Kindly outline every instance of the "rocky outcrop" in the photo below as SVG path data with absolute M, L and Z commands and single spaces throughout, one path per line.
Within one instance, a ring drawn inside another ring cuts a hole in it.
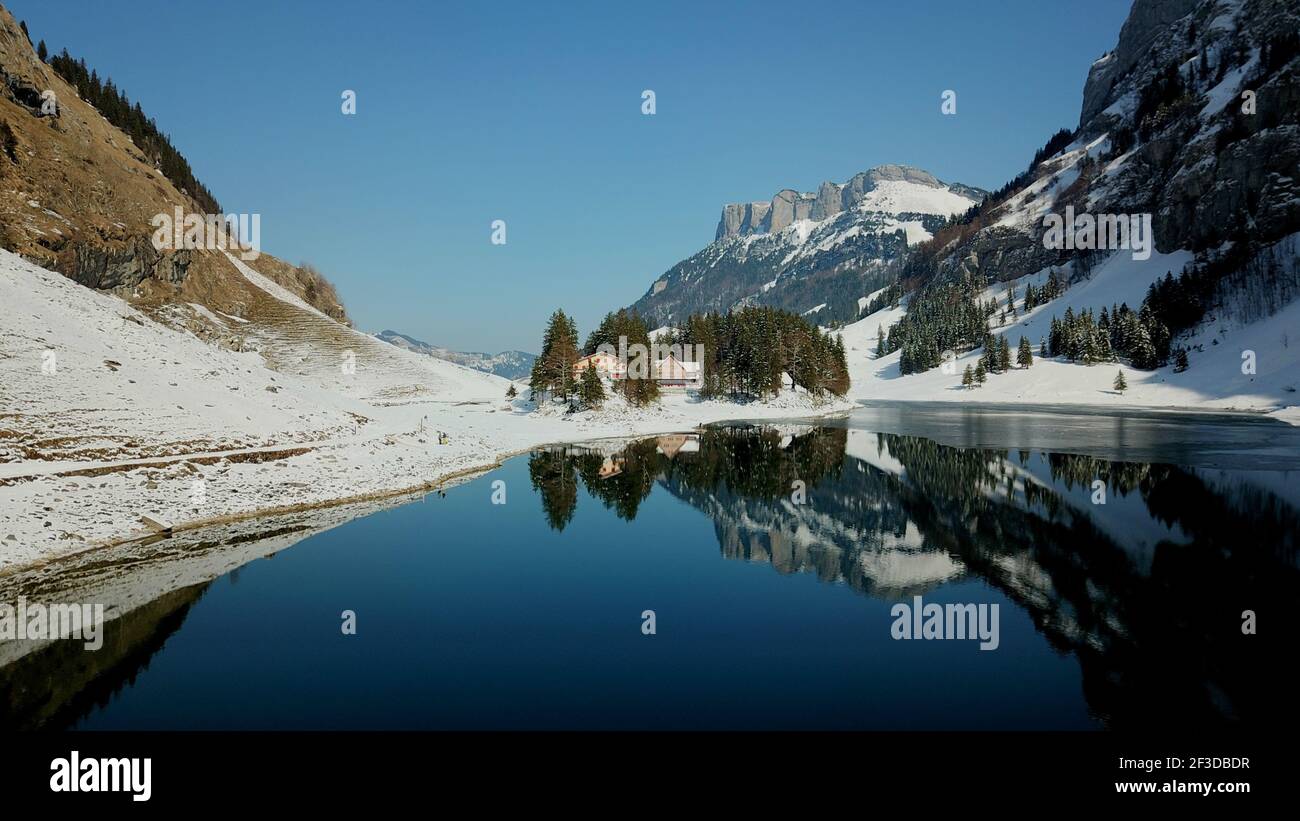
M 100 290 L 130 290 L 147 278 L 173 285 L 183 284 L 190 266 L 193 252 L 184 250 L 163 254 L 155 250 L 147 239 L 141 237 L 124 243 L 107 244 L 82 241 L 73 242 L 60 257 L 58 270 L 66 276 L 88 287 Z
M 1087 124 L 1109 104 L 1108 96 L 1116 81 L 1133 69 L 1155 41 L 1169 25 L 1191 13 L 1201 0 L 1136 0 L 1121 30 L 1117 46 L 1094 63 L 1090 69 L 1084 90 L 1080 126 Z
M 1151 214 L 1155 249 L 1165 254 L 1182 248 L 1205 255 L 1230 240 L 1264 247 L 1300 230 L 1300 52 L 1293 37 L 1300 28 L 1300 7 L 1290 0 L 1136 0 L 1115 48 L 1092 65 L 1084 91 L 1079 129 L 1045 156 L 1006 193 L 977 214 L 972 226 L 938 256 L 928 277 L 948 278 L 973 273 L 992 281 L 1005 280 L 1078 258 L 1074 273 L 1087 274 L 1093 252 L 1046 252 L 1041 246 L 1043 209 L 1059 214 L 1070 204 L 1080 213 Z
M 217 251 L 158 250 L 152 246 L 153 217 L 180 209 L 189 215 L 207 213 L 201 203 L 165 175 L 153 159 L 87 101 L 49 65 L 42 62 L 13 16 L 0 6 L 0 195 L 0 246 L 90 288 L 109 291 L 150 307 L 173 302 L 201 304 L 216 311 L 234 311 L 244 300 L 245 278 Z M 308 266 L 292 266 L 264 253 L 249 265 L 330 317 L 347 325 L 347 314 L 329 282 Z
M 1165 252 L 1180 248 L 1200 250 L 1219 245 L 1230 232 L 1249 226 L 1250 240 L 1267 243 L 1300 229 L 1300 204 L 1293 199 L 1294 180 L 1300 179 L 1300 56 L 1274 45 L 1281 36 L 1300 30 L 1300 7 L 1282 0 L 1248 0 L 1240 5 L 1214 0 L 1137 0 L 1114 51 L 1092 70 L 1084 94 L 1081 135 L 1137 131 L 1139 146 L 1103 189 L 1093 210 L 1152 211 L 1157 249 Z M 1150 94 L 1170 71 L 1178 72 L 1183 95 L 1164 101 L 1156 112 L 1136 110 L 1136 101 Z M 1241 102 L 1245 90 L 1254 94 L 1253 112 Z M 1272 48 L 1271 64 L 1265 66 L 1262 55 Z

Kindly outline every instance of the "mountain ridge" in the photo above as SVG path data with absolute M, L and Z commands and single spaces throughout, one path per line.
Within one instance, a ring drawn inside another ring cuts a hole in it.
M 390 344 L 413 352 L 430 356 L 511 380 L 523 379 L 529 375 L 536 355 L 525 351 L 511 350 L 494 353 L 458 351 L 434 345 L 390 329 L 386 329 L 374 334 L 374 337 Z
M 736 235 L 778 232 L 792 223 L 802 219 L 820 222 L 856 206 L 883 182 L 908 182 L 927 187 L 957 192 L 977 202 L 986 192 L 960 183 L 946 183 L 922 169 L 902 164 L 885 164 L 857 173 L 844 183 L 823 181 L 815 193 L 801 192 L 788 188 L 780 190 L 770 200 L 724 204 L 714 240 Z
M 729 310 L 746 305 L 770 305 L 803 314 L 816 313 L 822 322 L 856 319 L 861 296 L 883 284 L 887 264 L 978 203 L 986 192 L 961 183 L 945 183 L 926 171 L 906 165 L 882 165 L 856 174 L 845 183 L 823 182 L 816 195 L 782 188 L 769 202 L 725 204 L 713 242 L 665 272 L 632 307 L 654 326 L 669 325 L 694 313 Z

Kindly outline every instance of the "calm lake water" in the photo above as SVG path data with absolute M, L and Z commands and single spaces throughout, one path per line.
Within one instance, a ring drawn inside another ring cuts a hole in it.
M 172 565 L 95 567 L 32 581 L 68 601 L 79 584 L 118 588 L 236 550 L 260 557 L 207 583 L 166 587 L 109 626 L 105 650 L 89 654 L 67 641 L 28 653 L 0 668 L 0 727 L 113 728 L 698 728 L 1083 729 L 1295 724 L 1298 710 L 1288 675 L 1300 597 L 1300 431 L 1262 419 L 1154 415 L 1072 414 L 911 405 L 874 407 L 826 424 L 719 427 L 692 434 L 537 451 L 447 492 L 329 525 L 292 523 L 256 537 L 226 535 L 176 546 Z M 894 604 L 998 605 L 998 647 L 981 651 L 978 640 L 896 640 Z M 356 613 L 356 636 L 340 631 L 344 610 Z M 1257 635 L 1242 634 L 1245 610 L 1256 614 Z M 642 633 L 646 610 L 654 611 L 654 635 Z

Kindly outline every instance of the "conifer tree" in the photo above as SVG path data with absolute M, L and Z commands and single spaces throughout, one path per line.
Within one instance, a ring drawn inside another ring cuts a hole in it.
M 997 360 L 998 366 L 997 371 L 1002 372 L 1009 371 L 1011 366 L 1011 359 L 1009 342 L 1005 334 L 999 337 Z
M 968 389 L 971 387 L 974 380 L 974 372 L 972 366 L 968 363 L 965 367 L 962 378 L 962 386 Z
M 541 352 L 534 364 L 530 378 L 530 387 L 534 402 L 543 394 L 551 394 L 567 401 L 574 388 L 573 366 L 578 357 L 576 324 L 561 310 L 556 310 L 551 317 L 545 332 Z
M 589 361 L 587 367 L 583 370 L 579 390 L 579 398 L 587 408 L 599 408 L 605 400 L 605 392 L 600 378 L 593 364 Z
M 1017 365 L 1027 368 L 1033 365 L 1033 355 L 1031 347 L 1026 337 L 1021 336 L 1018 347 L 1017 360 Z
M 1121 394 L 1126 390 L 1128 386 L 1123 373 L 1122 369 L 1116 372 L 1117 373 L 1113 383 L 1113 388 Z
M 981 386 L 986 382 L 987 374 L 983 360 L 977 362 L 973 375 L 973 377 L 977 386 Z
M 991 332 L 985 334 L 982 353 L 980 359 L 980 363 L 983 367 L 985 372 L 996 372 L 998 367 L 998 344 L 996 339 Z

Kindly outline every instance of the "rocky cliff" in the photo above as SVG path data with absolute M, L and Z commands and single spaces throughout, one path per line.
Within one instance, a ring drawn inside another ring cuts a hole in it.
M 977 202 L 983 191 L 959 184 L 946 184 L 924 170 L 901 165 L 883 165 L 855 175 L 845 183 L 823 182 L 816 193 L 801 193 L 788 188 L 777 192 L 770 201 L 728 204 L 724 206 L 714 239 L 721 239 L 731 236 L 778 232 L 799 220 L 820 222 L 856 207 L 884 182 L 905 182 L 925 188 L 948 191 Z
M 1197 265 L 1223 268 L 1226 287 L 1267 289 L 1270 303 L 1284 303 L 1294 286 L 1271 281 L 1246 283 L 1231 276 L 1274 254 L 1274 245 L 1300 229 L 1300 6 L 1286 0 L 1136 0 L 1114 48 L 1091 65 L 1084 88 L 1079 126 L 1062 141 L 1048 143 L 1029 168 L 967 218 L 895 265 L 892 273 L 911 289 L 933 280 L 1005 281 L 1059 265 L 1072 278 L 1084 278 L 1104 252 L 1044 248 L 1045 217 L 1073 208 L 1076 213 L 1133 215 L 1151 213 L 1155 249 L 1166 254 L 1182 248 L 1196 253 Z M 1221 290 L 1215 299 L 1222 304 L 1233 296 Z
M 725 205 L 712 244 L 667 271 L 633 307 L 655 325 L 664 325 L 701 311 L 725 311 L 742 304 L 766 304 L 812 315 L 822 322 L 855 319 L 860 296 L 878 286 L 889 262 L 905 254 L 910 246 L 929 238 L 951 215 L 962 213 L 982 199 L 984 192 L 966 185 L 944 182 L 920 169 L 898 165 L 883 165 L 855 175 L 845 183 L 824 182 L 815 194 L 783 189 L 769 201 Z

